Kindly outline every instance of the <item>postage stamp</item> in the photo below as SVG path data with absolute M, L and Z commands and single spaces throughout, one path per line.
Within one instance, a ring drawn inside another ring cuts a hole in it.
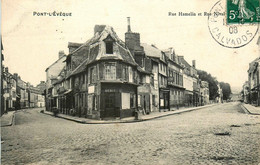
M 244 46 L 251 42 L 258 32 L 259 24 L 254 23 L 248 24 L 243 24 L 240 22 L 235 23 L 231 24 L 227 24 L 226 21 L 227 21 L 226 16 L 228 15 L 226 12 L 226 0 L 220 0 L 212 7 L 210 13 L 211 13 L 208 17 L 208 27 L 212 37 L 213 37 L 215 41 L 219 43 L 221 45 L 228 48 L 239 48 Z M 231 13 L 234 11 L 230 9 Z M 245 22 L 248 19 L 244 19 Z
M 259 23 L 260 21 L 260 10 L 259 5 L 260 1 L 258 0 L 228 0 L 226 1 L 227 7 L 227 19 L 226 17 L 227 24 L 242 24 Z

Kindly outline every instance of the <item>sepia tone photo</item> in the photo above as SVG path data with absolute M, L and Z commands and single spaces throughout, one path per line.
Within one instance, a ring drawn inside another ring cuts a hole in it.
M 117 0 L 73 0 L 69 1 L 55 0 L 1 0 L 1 127 L 1 165 L 21 164 L 36 165 L 60 164 L 105 165 L 109 164 L 150 165 L 229 164 L 249 164 L 256 165 L 260 164 L 260 36 L 259 28 L 260 16 L 259 0 L 151 0 L 133 1 Z

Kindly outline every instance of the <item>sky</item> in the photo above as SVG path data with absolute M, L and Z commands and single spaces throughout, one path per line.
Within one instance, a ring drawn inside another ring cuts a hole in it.
M 131 31 L 140 33 L 142 43 L 154 44 L 161 50 L 171 47 L 175 49 L 176 54 L 181 55 L 191 64 L 192 60 L 196 60 L 196 67 L 201 70 L 205 70 L 219 80 L 229 83 L 234 90 L 240 90 L 243 84 L 247 79 L 247 72 L 249 63 L 259 56 L 259 49 L 257 43 L 258 35 L 247 45 L 237 49 L 227 48 L 220 45 L 214 40 L 210 34 L 208 27 L 208 17 L 204 16 L 168 16 L 168 12 L 195 12 L 209 12 L 217 0 L 157 0 L 101 0 L 74 0 L 70 1 L 56 0 L 25 0 L 21 1 L 17 0 L 2 0 L 2 25 L 1 29 L 4 51 L 4 65 L 8 67 L 11 73 L 18 73 L 24 81 L 29 82 L 34 85 L 39 84 L 41 80 L 46 80 L 46 76 L 45 69 L 58 59 L 58 51 L 63 50 L 68 54 L 68 42 L 77 42 L 82 43 L 86 41 L 94 35 L 94 26 L 98 24 L 103 24 L 112 26 L 119 37 L 124 41 L 124 34 L 127 30 L 127 17 L 131 17 Z M 33 12 L 54 12 L 52 11 L 61 12 L 72 13 L 72 16 L 65 17 L 33 16 Z

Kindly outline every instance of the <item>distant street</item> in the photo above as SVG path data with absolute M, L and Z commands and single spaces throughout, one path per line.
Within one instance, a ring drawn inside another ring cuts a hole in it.
M 81 124 L 40 113 L 40 109 L 30 109 L 17 112 L 15 116 L 15 126 L 1 127 L 1 135 L 4 142 L 2 145 L 2 164 L 89 164 L 145 164 L 149 165 L 166 164 L 252 164 L 260 164 L 260 116 L 247 114 L 240 108 L 239 103 L 226 103 L 207 108 L 144 122 L 116 124 Z

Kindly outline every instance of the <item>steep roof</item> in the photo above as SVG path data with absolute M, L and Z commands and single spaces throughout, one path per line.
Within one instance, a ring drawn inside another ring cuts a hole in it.
M 183 56 L 178 56 L 178 61 L 186 67 L 188 67 L 188 68 L 192 66 L 185 60 Z
M 151 45 L 145 43 L 141 43 L 141 45 L 144 49 L 146 55 L 150 57 L 158 58 L 162 57 L 161 56 L 162 51 L 155 47 Z
M 51 67 L 55 64 L 59 62 L 60 60 L 64 61 L 66 59 L 66 55 L 65 54 L 62 56 L 48 67 L 46 68 L 45 72 Z
M 85 71 L 85 70 L 87 66 L 86 63 L 87 65 L 88 59 L 84 59 L 86 60 L 84 61 L 71 73 L 68 77 L 78 74 L 84 71 Z
M 69 56 L 73 56 L 73 54 L 76 54 L 83 49 L 87 49 L 83 51 L 86 54 L 88 54 L 82 63 L 76 68 L 73 71 L 68 77 L 79 73 L 83 71 L 87 66 L 88 65 L 96 61 L 103 60 L 114 59 L 123 61 L 126 63 L 137 66 L 138 65 L 135 61 L 132 55 L 129 50 L 125 47 L 125 43 L 119 38 L 111 26 L 105 26 L 103 30 L 99 32 L 96 32 L 94 36 L 83 44 L 78 48 L 69 54 Z M 114 42 L 115 47 L 114 48 L 114 53 L 110 55 L 106 54 L 104 49 L 103 40 L 107 40 L 105 39 L 112 39 Z

